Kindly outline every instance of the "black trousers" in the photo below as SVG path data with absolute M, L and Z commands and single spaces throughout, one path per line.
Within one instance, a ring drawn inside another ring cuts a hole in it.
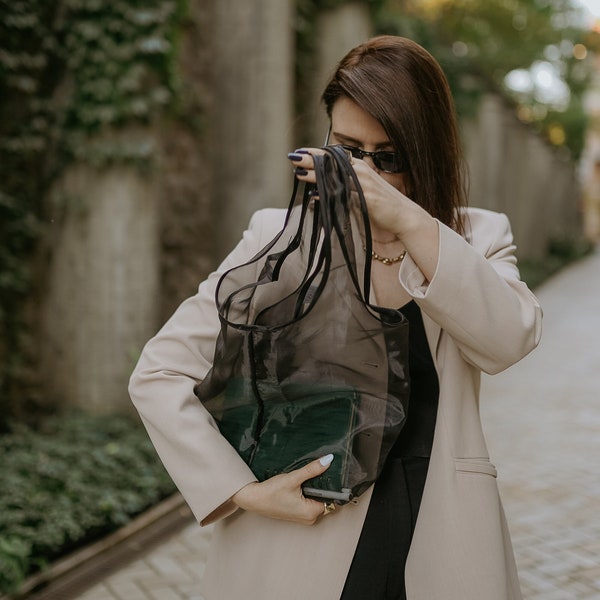
M 404 575 L 405 565 L 415 526 L 429 464 L 429 458 L 389 458 L 375 485 L 371 501 L 362 531 L 340 600 L 406 600 Z

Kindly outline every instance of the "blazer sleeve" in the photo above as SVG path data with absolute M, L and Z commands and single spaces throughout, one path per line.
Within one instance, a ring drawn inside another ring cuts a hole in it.
M 285 211 L 264 210 L 256 213 L 238 245 L 219 267 L 199 287 L 197 294 L 183 302 L 159 332 L 145 345 L 138 363 L 130 379 L 129 390 L 131 398 L 165 467 L 186 500 L 198 521 L 204 524 L 233 512 L 236 507 L 227 500 L 245 485 L 256 480 L 252 472 L 221 434 L 211 416 L 194 394 L 194 386 L 203 379 L 211 367 L 215 344 L 220 328 L 215 299 L 216 286 L 221 275 L 227 270 L 248 260 L 268 241 L 267 237 L 271 228 L 274 235 L 282 221 L 277 214 Z
M 506 215 L 478 209 L 470 210 L 471 235 L 469 241 L 439 222 L 439 256 L 437 269 L 430 283 L 410 257 L 400 268 L 400 281 L 426 314 L 454 339 L 466 360 L 487 373 L 492 374 L 502 371 L 518 361 L 536 347 L 541 337 L 542 312 L 536 297 L 520 279 L 510 224 Z

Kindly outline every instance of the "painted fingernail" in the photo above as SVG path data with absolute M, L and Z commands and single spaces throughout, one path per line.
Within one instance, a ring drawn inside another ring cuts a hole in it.
M 287 158 L 288 156 L 288 159 L 295 162 L 296 161 L 301 161 L 305 155 L 295 152 L 292 153 L 288 153 Z
M 310 198 L 311 197 L 318 197 L 319 191 L 315 189 L 311 190 L 310 190 L 308 194 Z
M 329 454 L 319 459 L 319 461 L 322 466 L 325 466 L 330 465 L 334 458 L 334 454 Z
M 308 155 L 311 153 L 307 150 L 301 149 L 296 149 L 295 151 L 294 149 L 294 154 Z
M 295 174 L 299 176 L 304 176 L 308 175 L 308 171 L 305 169 L 300 168 L 296 168 L 295 170 Z

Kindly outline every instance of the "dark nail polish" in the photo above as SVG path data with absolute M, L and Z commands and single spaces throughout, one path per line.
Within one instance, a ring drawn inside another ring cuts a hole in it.
M 293 153 L 288 153 L 287 158 L 288 156 L 288 159 L 294 162 L 300 161 L 303 159 L 303 155 L 299 153 L 295 152 Z
M 294 152 L 295 154 L 308 155 L 311 153 L 307 150 L 300 149 L 296 149 Z
M 299 176 L 304 176 L 308 175 L 308 171 L 305 169 L 300 168 L 296 168 L 295 170 L 295 174 Z

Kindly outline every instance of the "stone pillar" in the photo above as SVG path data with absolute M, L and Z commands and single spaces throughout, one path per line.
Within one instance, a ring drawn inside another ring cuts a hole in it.
M 286 156 L 292 148 L 293 37 L 292 23 L 294 4 L 292 0 L 219 0 L 214 4 L 213 53 L 214 103 L 210 122 L 213 154 L 213 199 L 216 236 L 216 258 L 221 258 L 235 245 L 254 211 L 267 206 L 283 207 L 287 204 L 293 183 L 291 168 Z
M 85 166 L 74 166 L 69 168 L 51 194 L 56 202 L 48 224 L 53 251 L 49 261 L 48 285 L 41 308 L 42 324 L 39 338 L 42 374 L 42 395 L 51 405 L 78 406 L 94 413 L 125 412 L 132 409 L 127 392 L 127 383 L 142 345 L 156 328 L 159 291 L 158 187 L 152 178 L 131 167 L 115 167 L 101 171 Z
M 477 118 L 463 121 L 462 127 L 471 184 L 470 205 L 506 213 L 510 218 L 519 258 L 538 259 L 546 256 L 549 241 L 554 238 L 578 237 L 580 230 L 578 211 L 579 188 L 573 163 L 554 149 L 536 131 L 517 120 L 512 107 L 496 94 L 489 93 L 483 96 Z
M 319 15 L 316 29 L 317 33 L 316 46 L 316 67 L 311 106 L 307 108 L 307 114 L 310 118 L 311 144 L 322 146 L 329 127 L 329 122 L 320 99 L 324 88 L 338 63 L 349 50 L 373 36 L 373 29 L 369 9 L 365 2 L 354 2 L 344 4 L 334 9 L 324 11 Z
M 210 40 L 214 27 L 214 4 L 218 0 L 190 0 L 188 4 L 185 25 L 181 27 L 177 50 L 177 69 L 181 86 L 178 102 L 185 118 L 172 119 L 165 115 L 161 125 L 156 130 L 159 160 L 155 172 L 160 184 L 160 207 L 159 211 L 161 250 L 160 278 L 161 282 L 160 309 L 157 325 L 162 324 L 182 301 L 196 292 L 198 285 L 214 268 L 214 247 L 217 236 L 214 228 L 212 182 L 212 145 L 208 137 L 213 101 L 212 78 L 213 48 Z

